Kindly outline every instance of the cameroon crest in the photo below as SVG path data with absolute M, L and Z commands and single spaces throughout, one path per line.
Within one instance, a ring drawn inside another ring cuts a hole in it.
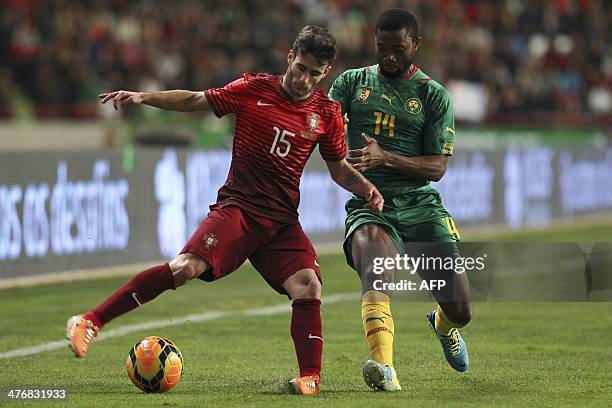
M 371 88 L 366 87 L 362 87 L 358 95 L 357 102 L 362 104 L 366 102 L 371 92 Z
M 405 106 L 406 110 L 410 113 L 415 115 L 420 113 L 422 110 L 422 102 L 417 98 L 411 98 L 407 100 L 406 99 Z

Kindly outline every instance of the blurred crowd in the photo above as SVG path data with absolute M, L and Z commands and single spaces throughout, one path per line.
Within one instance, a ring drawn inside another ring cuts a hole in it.
M 514 113 L 556 113 L 564 116 L 609 117 L 612 113 L 612 0 L 424 0 L 420 1 L 320 0 L 0 0 L 0 55 L 0 117 L 10 118 L 28 111 L 38 117 L 95 117 L 97 113 L 97 94 L 105 89 L 158 90 L 174 88 L 201 89 L 225 84 L 246 71 L 282 73 L 286 66 L 286 55 L 298 30 L 305 24 L 314 23 L 328 27 L 337 36 L 340 52 L 334 70 L 322 85 L 327 89 L 334 77 L 346 68 L 375 63 L 373 34 L 376 18 L 386 8 L 399 6 L 413 10 L 419 18 L 423 41 L 417 57 L 418 66 L 441 83 L 458 80 L 477 85 L 484 90 L 487 118 L 495 120 Z

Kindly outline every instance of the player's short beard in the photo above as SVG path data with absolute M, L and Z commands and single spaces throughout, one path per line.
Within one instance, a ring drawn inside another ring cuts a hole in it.
M 281 86 L 283 90 L 287 95 L 293 99 L 299 99 L 299 100 L 308 98 L 312 94 L 313 88 L 312 86 L 309 91 L 303 94 L 297 93 L 300 92 L 296 89 L 294 89 L 294 84 L 295 86 L 294 79 L 292 74 L 289 69 L 283 77 L 281 81 Z
M 413 58 L 410 58 L 399 70 L 392 74 L 388 73 L 387 73 L 382 69 L 383 65 L 381 60 L 378 61 L 380 69 L 380 71 L 384 76 L 388 78 L 393 79 L 397 78 L 403 75 L 409 70 L 413 63 Z

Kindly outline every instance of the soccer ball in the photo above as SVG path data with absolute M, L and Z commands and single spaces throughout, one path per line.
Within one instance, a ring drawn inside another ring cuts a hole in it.
M 129 377 L 136 387 L 147 393 L 162 393 L 170 390 L 179 383 L 183 370 L 183 360 L 181 352 L 178 348 L 171 340 L 157 336 L 152 336 L 144 339 L 135 344 L 129 353 L 126 361 L 127 371 Z

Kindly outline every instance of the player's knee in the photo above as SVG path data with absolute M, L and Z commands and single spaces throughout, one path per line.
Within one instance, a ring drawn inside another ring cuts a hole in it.
M 463 327 L 469 324 L 472 318 L 472 309 L 471 304 L 467 303 L 468 304 L 461 304 L 454 310 L 450 313 L 446 313 L 448 318 L 454 323 Z
M 321 284 L 315 272 L 309 268 L 298 272 L 291 277 L 285 282 L 284 286 L 290 296 L 294 299 L 316 299 L 320 298 L 321 288 Z
M 180 254 L 169 263 L 172 272 L 176 287 L 182 286 L 186 282 L 199 276 L 209 268 L 208 263 L 198 256 L 190 253 L 183 254 Z
M 356 229 L 353 235 L 353 244 L 363 245 L 380 242 L 384 242 L 388 241 L 388 236 L 384 228 L 379 225 L 375 224 L 363 224 Z
M 353 260 L 356 270 L 361 274 L 366 268 L 370 267 L 369 263 L 372 256 L 382 256 L 387 255 L 389 245 L 391 241 L 387 233 L 383 227 L 375 224 L 363 224 L 357 228 L 353 234 L 351 243 Z
M 321 288 L 321 284 L 314 272 L 300 282 L 295 289 L 295 296 L 291 296 L 294 298 L 305 299 L 316 299 L 320 298 Z
M 304 288 L 304 298 L 316 299 L 320 298 L 321 290 L 321 284 L 316 275 L 310 278 Z

